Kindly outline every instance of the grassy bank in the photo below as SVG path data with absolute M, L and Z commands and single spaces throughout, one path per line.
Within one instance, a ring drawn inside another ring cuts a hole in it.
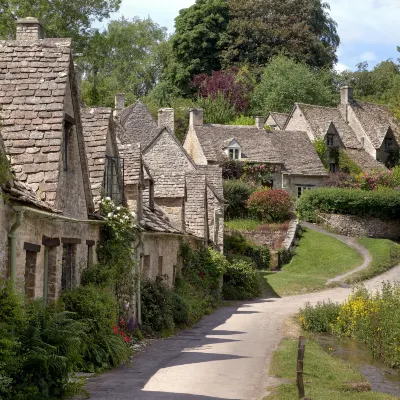
M 328 354 L 314 341 L 308 340 L 306 344 L 306 348 L 304 366 L 304 373 L 305 391 L 306 397 L 316 400 L 361 400 L 388 400 L 395 399 L 395 397 L 385 394 L 374 392 L 357 392 L 356 387 L 360 390 L 367 387 L 368 384 L 366 380 L 348 364 Z M 281 343 L 278 349 L 274 353 L 270 369 L 270 374 L 291 383 L 285 383 L 271 389 L 271 395 L 267 396 L 264 400 L 293 400 L 298 399 L 298 394 L 296 384 L 296 372 L 297 340 L 289 339 L 284 339 Z
M 366 280 L 383 273 L 400 263 L 400 245 L 387 239 L 381 239 L 361 238 L 357 241 L 371 253 L 372 261 L 368 268 L 352 275 L 347 278 L 346 282 L 350 283 L 354 283 Z
M 284 266 L 280 272 L 274 274 L 264 273 L 264 277 L 272 290 L 280 296 L 302 293 L 323 289 L 327 280 L 336 276 L 352 270 L 362 264 L 363 258 L 358 252 L 337 239 L 312 230 L 306 230 L 296 250 L 296 254 L 288 265 Z

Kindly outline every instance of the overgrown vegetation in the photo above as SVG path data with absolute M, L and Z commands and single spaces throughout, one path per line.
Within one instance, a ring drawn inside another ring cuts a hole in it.
M 333 333 L 338 336 L 347 336 L 364 343 L 370 350 L 374 357 L 380 359 L 390 367 L 400 369 L 400 285 L 396 283 L 392 285 L 384 282 L 382 289 L 373 293 L 364 288 L 358 288 L 341 306 L 328 303 L 321 303 L 314 307 L 308 304 L 301 312 L 301 321 L 304 328 L 312 331 Z
M 285 265 L 279 273 L 266 275 L 267 282 L 278 295 L 282 296 L 319 290 L 324 288 L 327 280 L 343 273 L 350 271 L 362 264 L 362 256 L 355 250 L 338 240 L 327 235 L 311 230 L 305 230 L 292 259 L 289 264 Z
M 228 203 L 228 207 L 225 214 L 227 219 L 240 217 L 242 218 L 248 216 L 248 211 L 246 205 L 248 199 L 255 189 L 248 183 L 238 179 L 228 179 L 223 182 L 224 197 Z
M 367 191 L 351 189 L 333 188 L 319 188 L 314 190 L 305 192 L 297 202 L 297 212 L 302 219 L 307 221 L 316 222 L 316 213 L 319 212 L 345 214 L 367 217 L 374 217 L 386 220 L 395 219 L 400 217 L 400 191 L 389 190 Z

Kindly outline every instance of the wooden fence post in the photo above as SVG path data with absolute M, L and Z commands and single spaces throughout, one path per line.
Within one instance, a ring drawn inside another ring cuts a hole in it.
M 305 343 L 306 341 L 305 337 L 301 336 L 299 338 L 298 346 L 297 367 L 297 385 L 299 393 L 299 399 L 303 399 L 305 397 L 305 393 L 303 377 L 304 353 L 305 355 Z

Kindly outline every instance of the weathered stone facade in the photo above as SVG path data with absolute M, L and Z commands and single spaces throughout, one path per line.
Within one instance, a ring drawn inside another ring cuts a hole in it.
M 377 218 L 363 217 L 348 215 L 332 214 L 320 213 L 319 215 L 318 222 L 337 233 L 348 236 L 358 237 L 362 236 L 378 238 L 384 238 L 396 241 L 400 241 L 400 221 L 396 220 L 384 221 Z

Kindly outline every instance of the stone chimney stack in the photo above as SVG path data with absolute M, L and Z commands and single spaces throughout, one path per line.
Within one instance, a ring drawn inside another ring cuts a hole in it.
M 204 110 L 200 108 L 191 108 L 189 111 L 190 115 L 189 124 L 189 126 L 202 126 L 204 123 Z
M 16 40 L 27 40 L 32 41 L 42 39 L 44 39 L 45 36 L 43 27 L 39 20 L 33 17 L 28 17 L 24 18 L 17 19 L 16 26 Z
M 351 103 L 351 102 L 353 99 L 353 88 L 349 86 L 344 86 L 340 88 L 341 105 L 345 105 Z
M 158 110 L 158 127 L 161 128 L 165 127 L 169 129 L 171 131 L 170 132 L 174 133 L 174 109 L 172 108 L 163 108 Z
M 266 118 L 262 116 L 256 116 L 255 119 L 255 124 L 258 129 L 264 129 L 264 125 L 265 125 Z
M 121 112 L 125 107 L 125 94 L 123 93 L 119 93 L 115 95 L 115 109 L 117 112 Z

